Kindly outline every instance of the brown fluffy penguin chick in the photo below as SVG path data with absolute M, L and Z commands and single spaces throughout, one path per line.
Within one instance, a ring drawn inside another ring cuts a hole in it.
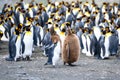
M 74 66 L 71 64 L 75 62 L 79 59 L 80 51 L 80 44 L 79 46 L 80 43 L 78 37 L 74 34 L 72 32 L 70 28 L 68 28 L 66 37 L 65 38 L 62 51 L 62 58 L 65 66 L 66 62 L 67 63 L 71 66 Z

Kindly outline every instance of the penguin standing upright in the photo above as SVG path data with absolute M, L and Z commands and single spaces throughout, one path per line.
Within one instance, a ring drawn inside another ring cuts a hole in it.
M 44 34 L 43 29 L 39 24 L 38 22 L 34 28 L 34 43 L 36 46 L 40 46 L 41 44 L 42 39 L 43 41 Z
M 74 34 L 73 34 L 70 28 L 71 27 L 66 28 L 68 29 L 67 32 L 67 34 L 64 41 L 62 52 L 62 57 L 64 64 L 68 63 L 71 67 L 72 65 L 72 63 L 76 62 L 78 60 L 80 53 L 80 47 L 79 43 L 80 45 L 79 38 Z
M 21 44 L 21 40 L 20 31 L 19 33 L 20 29 L 17 27 L 16 26 L 15 33 L 10 37 L 9 44 L 9 57 L 6 58 L 7 61 L 18 61 L 21 56 L 20 54 Z
M 16 54 L 14 60 L 16 61 L 20 59 L 21 57 L 21 52 L 20 54 L 21 46 L 21 40 L 20 29 L 16 30 L 18 29 L 15 29 L 15 32 L 17 36 L 17 39 L 15 44 L 16 48 Z
M 49 28 L 47 33 L 46 33 L 42 42 L 45 48 L 45 54 L 48 58 L 47 62 L 43 65 L 52 65 L 52 61 L 54 46 L 53 48 L 54 45 L 51 38 L 51 33 L 49 32 Z
M 120 44 L 120 27 L 117 28 L 117 29 L 119 41 L 119 46 Z
M 93 39 L 94 42 L 93 47 L 95 48 L 94 51 L 94 56 L 98 58 L 96 59 L 101 59 L 100 53 L 101 49 L 100 51 L 101 47 L 100 49 L 101 45 L 100 47 L 101 34 L 101 29 L 98 27 L 94 27 L 93 29 L 94 39 L 93 37 L 94 41 Z
M 79 28 L 79 32 L 78 30 L 76 34 L 78 36 L 80 43 L 81 51 L 83 48 L 82 37 L 81 37 L 83 33 L 82 28 Z
M 110 54 L 110 48 L 109 50 L 110 46 L 110 38 L 112 35 L 112 34 L 109 29 L 109 27 L 106 27 L 105 29 L 106 31 L 104 44 L 105 48 L 105 53 L 104 58 L 109 58 Z
M 87 47 L 86 42 L 87 44 L 86 36 L 87 32 L 86 34 L 86 29 L 83 29 L 83 34 L 81 35 L 81 39 L 83 46 L 84 47 L 80 49 L 82 49 L 82 53 L 86 54 L 87 52 Z
M 52 60 L 52 65 L 55 66 L 57 62 L 60 58 L 61 51 L 62 45 L 60 38 L 61 37 L 57 34 L 56 33 L 54 29 L 54 28 L 53 26 L 50 30 L 51 36 L 52 41 L 54 45 L 53 55 Z
M 110 47 L 109 48 L 111 55 L 118 55 L 119 40 L 118 37 L 113 30 L 112 32 L 111 30 L 112 35 L 109 40 L 110 40 Z
M 86 36 L 87 47 L 87 51 L 86 56 L 92 56 L 91 49 L 92 39 L 91 41 L 92 32 L 94 31 L 90 30 L 89 30 L 87 35 Z
M 30 30 L 31 26 L 30 28 L 30 25 L 26 25 L 25 28 L 26 26 L 26 31 L 23 35 L 22 44 L 22 55 L 23 59 L 30 60 L 32 59 L 30 59 L 32 55 L 33 41 L 33 35 L 31 31 Z

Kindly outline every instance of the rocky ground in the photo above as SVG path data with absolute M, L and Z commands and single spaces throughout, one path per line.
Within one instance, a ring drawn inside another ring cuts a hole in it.
M 1 43 L 0 44 L 1 45 L 0 48 L 0 80 L 120 80 L 120 60 L 115 57 L 110 57 L 110 59 L 106 60 L 99 60 L 95 59 L 92 57 L 87 57 L 83 54 L 81 54 L 80 58 L 77 63 L 73 63 L 77 65 L 73 67 L 63 65 L 63 64 L 62 60 L 59 61 L 55 69 L 51 66 L 44 66 L 44 64 L 47 60 L 47 57 L 42 56 L 42 53 L 40 49 L 36 47 L 32 57 L 32 61 L 20 61 L 16 62 L 12 61 L 13 62 L 5 61 L 5 58 L 8 54 L 8 44 L 7 42 L 3 42 Z

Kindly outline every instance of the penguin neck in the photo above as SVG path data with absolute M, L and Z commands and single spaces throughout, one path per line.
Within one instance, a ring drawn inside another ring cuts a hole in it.
M 59 27 L 56 27 L 54 28 L 56 32 L 57 31 L 59 30 Z
M 18 40 L 20 39 L 20 35 L 17 36 Z
M 60 32 L 60 34 L 61 36 L 65 35 L 65 32 Z
M 111 36 L 112 34 L 113 33 L 109 32 L 105 34 L 106 39 L 107 38 Z
M 31 33 L 31 31 L 26 31 L 26 35 L 30 35 Z

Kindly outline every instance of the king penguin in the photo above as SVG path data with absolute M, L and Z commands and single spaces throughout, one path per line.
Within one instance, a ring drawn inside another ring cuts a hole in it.
M 93 47 L 95 48 L 94 51 L 94 56 L 98 58 L 96 59 L 101 59 L 100 52 L 101 51 L 100 48 L 101 50 L 100 46 L 101 34 L 101 29 L 98 27 L 93 27 L 93 32 L 94 36 L 93 40 L 94 38 L 94 43 Z
M 112 35 L 109 40 L 110 40 L 110 49 L 109 47 L 111 55 L 118 55 L 119 40 L 118 37 L 114 31 L 111 31 Z
M 21 46 L 21 42 L 20 31 L 19 33 L 20 29 L 17 27 L 16 26 L 15 33 L 10 37 L 9 44 L 9 57 L 5 59 L 8 61 L 18 61 L 21 56 L 20 53 Z
M 21 52 L 20 54 L 21 46 L 21 40 L 20 29 L 18 28 L 15 29 L 15 34 L 17 35 L 17 39 L 15 44 L 16 48 L 16 54 L 14 60 L 17 61 L 21 58 Z
M 105 51 L 103 59 L 108 58 L 109 58 L 110 54 L 110 49 L 109 51 L 110 43 L 110 38 L 112 35 L 112 34 L 109 30 L 108 33 L 106 29 L 105 40 L 104 41 Z
M 30 59 L 32 55 L 33 41 L 33 36 L 31 35 L 33 35 L 30 29 L 31 28 L 30 25 L 26 25 L 25 28 L 26 26 L 26 31 L 23 35 L 22 44 L 22 55 L 23 59 L 28 60 L 32 60 Z

